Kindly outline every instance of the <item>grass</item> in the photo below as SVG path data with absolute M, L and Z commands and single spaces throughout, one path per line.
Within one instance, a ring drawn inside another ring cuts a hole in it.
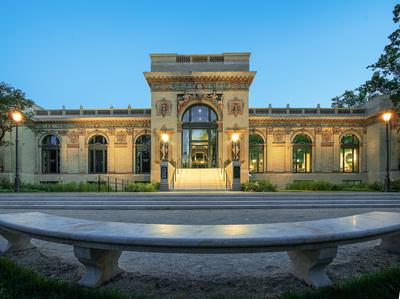
M 150 296 L 127 296 L 115 290 L 103 289 L 89 289 L 53 278 L 47 278 L 31 270 L 19 266 L 15 263 L 4 258 L 0 258 L 0 299 L 76 299 L 80 298 L 91 299 L 128 299 L 153 298 Z M 368 274 L 361 277 L 351 280 L 333 288 L 326 288 L 318 290 L 309 290 L 297 292 L 289 291 L 277 297 L 272 297 L 275 299 L 369 299 L 397 299 L 399 295 L 400 285 L 400 267 L 389 268 L 377 273 Z M 268 298 L 266 297 L 247 297 L 215 296 L 210 298 L 221 299 L 240 298 L 244 299 L 257 298 Z

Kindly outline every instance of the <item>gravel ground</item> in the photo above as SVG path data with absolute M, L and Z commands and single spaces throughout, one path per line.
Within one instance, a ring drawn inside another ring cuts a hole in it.
M 109 288 L 116 288 L 128 294 L 151 294 L 158 298 L 181 296 L 191 298 L 200 298 L 216 295 L 275 295 L 287 289 L 304 289 L 308 287 L 290 274 L 291 266 L 286 252 L 246 254 L 226 254 L 218 255 L 147 253 L 124 252 L 120 260 L 120 265 L 124 272 L 102 287 Z M 345 216 L 370 211 L 366 209 L 313 209 L 311 210 L 222 210 L 196 211 L 42 211 L 54 214 L 107 221 L 154 223 L 187 223 L 200 224 L 288 222 Z M 326 270 L 334 283 L 400 263 L 400 257 L 386 252 L 375 247 L 380 241 L 369 241 L 340 247 L 337 258 Z M 6 254 L 9 258 L 48 276 L 60 278 L 77 283 L 84 270 L 74 257 L 71 246 L 57 244 L 34 240 L 37 248 L 14 254 Z M 5 246 L 5 241 L 1 238 L 0 246 Z M 1 213 L 13 212 L 5 209 Z M 400 212 L 399 208 L 389 210 Z

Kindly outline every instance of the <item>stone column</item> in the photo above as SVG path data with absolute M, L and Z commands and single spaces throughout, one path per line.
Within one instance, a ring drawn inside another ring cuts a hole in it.
M 108 161 L 107 166 L 108 167 L 107 172 L 110 173 L 115 173 L 115 129 L 111 128 L 108 131 L 109 143 L 107 147 L 107 156 Z
M 133 171 L 133 166 L 134 162 L 133 157 L 133 146 L 132 133 L 132 129 L 128 129 L 126 130 L 127 134 L 127 156 L 127 165 L 125 168 L 126 172 L 128 173 L 132 173 Z
M 80 130 L 79 133 L 79 173 L 83 174 L 84 173 L 88 173 L 88 145 L 86 141 L 85 131 L 84 130 Z
M 332 168 L 333 170 L 333 172 L 339 172 L 340 170 L 340 132 L 339 128 L 335 127 L 333 129 L 333 163 L 334 163 Z
M 322 150 L 321 146 L 322 140 L 322 128 L 319 127 L 315 129 L 315 139 L 314 146 L 313 146 L 315 150 L 315 158 L 313 158 L 314 165 L 313 170 L 315 172 L 321 172 L 322 154 Z
M 68 136 L 67 134 L 63 134 L 61 137 L 60 150 L 60 172 L 61 174 L 66 173 L 68 173 Z
M 284 136 L 285 142 L 285 166 L 284 171 L 287 172 L 292 172 L 292 143 L 291 136 L 292 132 L 290 129 L 286 129 L 284 130 L 285 134 L 285 138 Z
M 272 160 L 273 158 L 271 152 L 272 152 L 273 138 L 273 128 L 271 127 L 267 127 L 266 130 L 266 161 L 266 172 L 271 172 L 273 171 L 272 164 Z

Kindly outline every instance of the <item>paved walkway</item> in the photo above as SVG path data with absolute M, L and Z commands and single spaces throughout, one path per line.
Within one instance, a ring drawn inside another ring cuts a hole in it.
M 160 192 L 158 193 L 18 193 L 6 193 L 0 194 L 0 209 L 32 209 L 61 210 L 190 210 L 239 209 L 316 209 L 339 208 L 400 208 L 400 193 L 360 192 L 285 192 L 263 193 L 223 192 L 208 193 L 204 192 Z

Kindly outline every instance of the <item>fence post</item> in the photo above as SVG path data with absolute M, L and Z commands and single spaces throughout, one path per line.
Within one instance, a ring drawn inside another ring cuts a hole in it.
M 111 178 L 107 177 L 107 192 L 110 192 L 110 179 Z
M 118 180 L 119 179 L 115 178 L 115 192 L 118 192 Z
M 98 177 L 98 192 L 100 192 L 100 188 L 101 190 L 100 186 L 101 187 L 100 183 L 101 185 L 100 178 L 100 174 Z

